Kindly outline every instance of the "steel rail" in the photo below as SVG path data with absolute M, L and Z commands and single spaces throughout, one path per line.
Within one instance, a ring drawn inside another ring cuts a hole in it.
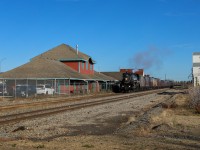
M 3 111 L 12 110 L 16 109 L 25 108 L 26 106 L 26 108 L 30 107 L 39 106 L 49 105 L 48 106 L 50 105 L 69 102 L 73 101 L 77 101 L 86 99 L 91 98 L 102 98 L 108 96 L 106 97 L 111 96 L 117 95 L 115 94 L 111 94 L 109 95 L 100 95 L 96 96 L 92 95 L 93 96 L 77 97 L 68 98 L 66 99 L 67 98 L 64 99 L 50 100 L 38 102 L 34 102 L 21 104 L 9 105 L 4 106 L 0 106 L 0 112 Z
M 130 95 L 126 95 L 118 97 L 104 99 L 102 100 L 93 101 L 80 103 L 57 107 L 45 109 L 32 111 L 28 112 L 18 113 L 5 116 L 0 117 L 0 125 L 16 122 L 18 122 L 24 120 L 37 118 L 47 116 L 54 114 L 56 114 L 67 111 L 72 110 L 80 109 L 97 105 L 99 105 L 114 102 L 131 99 L 131 98 L 136 97 L 147 95 L 154 93 L 156 93 L 156 91 L 147 91 L 149 92 L 136 93 L 138 94 Z M 161 92 L 160 90 L 159 92 Z
M 96 95 L 98 96 L 94 95 L 81 97 L 75 97 L 64 99 L 50 100 L 38 102 L 34 102 L 21 104 L 8 105 L 4 106 L 0 106 L 0 112 L 6 111 L 9 110 L 20 109 L 33 107 L 38 106 L 50 105 L 65 103 L 73 101 L 77 101 L 86 99 L 91 98 L 89 99 L 94 98 L 100 98 L 113 96 L 118 95 L 116 96 L 125 95 L 120 93 L 121 94 L 117 94 L 101 95 Z M 147 91 L 138 91 L 142 93 L 143 92 L 149 92 Z M 158 89 L 162 91 L 164 89 Z M 139 93 L 137 92 L 135 93 L 131 93 L 134 94 Z M 156 91 L 158 90 L 153 90 Z

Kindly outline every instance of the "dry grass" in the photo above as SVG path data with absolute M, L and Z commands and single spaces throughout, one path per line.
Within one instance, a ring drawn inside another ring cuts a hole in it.
M 189 91 L 190 101 L 189 105 L 190 107 L 195 109 L 197 112 L 198 113 L 200 113 L 200 87 L 192 87 L 194 88 L 190 88 Z

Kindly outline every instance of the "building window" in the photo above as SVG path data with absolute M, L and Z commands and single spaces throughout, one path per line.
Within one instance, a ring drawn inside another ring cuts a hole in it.
M 90 64 L 90 70 L 93 70 L 93 64 Z
M 88 70 L 88 60 L 86 63 L 86 70 Z
M 82 69 L 84 69 L 84 64 L 86 63 L 82 62 Z

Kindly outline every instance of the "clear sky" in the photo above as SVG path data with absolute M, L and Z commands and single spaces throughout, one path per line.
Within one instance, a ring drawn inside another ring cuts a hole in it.
M 26 63 L 33 57 L 63 43 L 67 44 L 73 47 L 79 44 L 79 50 L 91 56 L 97 62 L 95 66 L 96 71 L 117 71 L 121 68 L 145 68 L 145 73 L 164 79 L 166 74 L 167 79 L 182 80 L 187 80 L 191 72 L 192 64 L 192 53 L 200 51 L 200 0 L 0 0 L 0 57 L 1 71 L 4 72 Z

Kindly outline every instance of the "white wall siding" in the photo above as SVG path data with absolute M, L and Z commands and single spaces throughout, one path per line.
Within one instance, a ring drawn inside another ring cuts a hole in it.
M 193 63 L 200 63 L 200 55 L 193 55 Z
M 193 75 L 196 76 L 200 76 L 200 66 L 198 67 L 193 67 Z
M 199 86 L 200 84 L 200 53 L 199 52 L 195 52 L 195 54 L 194 52 L 192 57 L 193 65 L 193 72 L 194 82 L 194 86 Z

